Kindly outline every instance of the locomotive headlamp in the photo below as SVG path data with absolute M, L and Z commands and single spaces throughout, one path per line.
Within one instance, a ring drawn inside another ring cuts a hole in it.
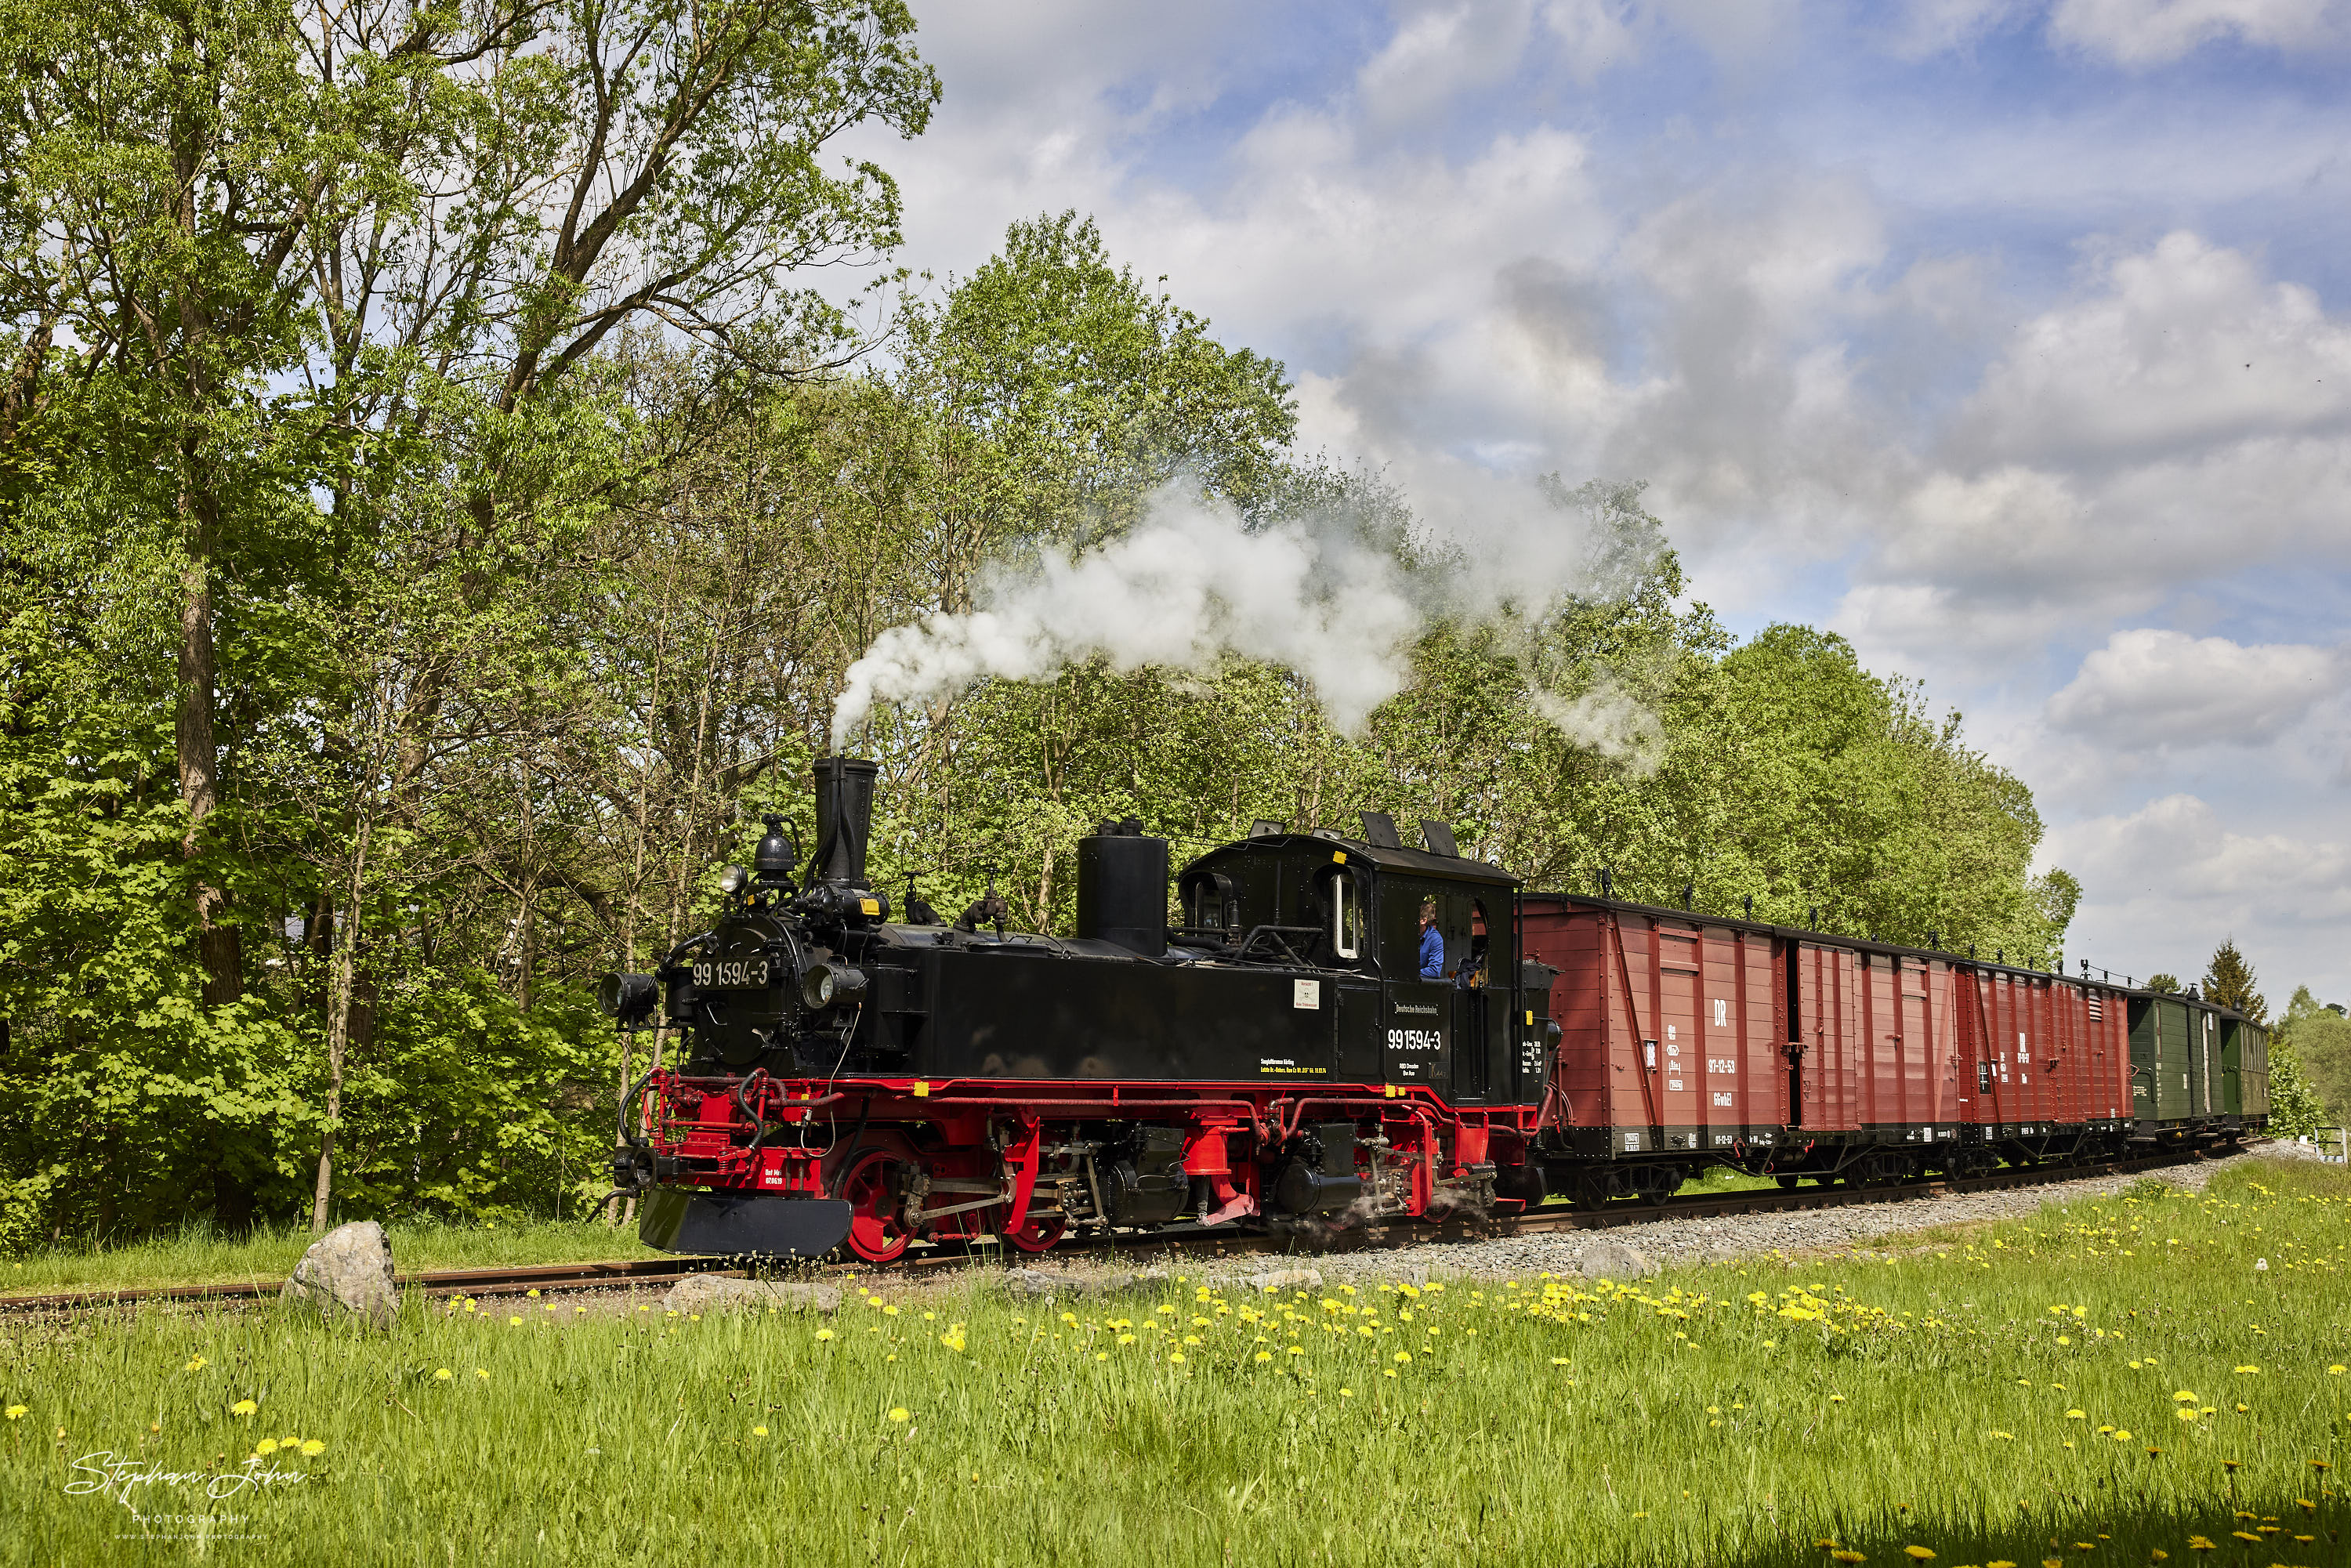
M 801 996 L 806 1006 L 812 1009 L 820 1009 L 839 1002 L 851 1002 L 861 998 L 867 986 L 867 977 L 862 970 L 845 964 L 820 960 L 808 965 L 801 974 Z
M 731 898 L 741 894 L 748 884 L 747 874 L 741 866 L 728 866 L 722 873 L 719 879 L 719 887 L 722 894 Z
M 597 994 L 600 1006 L 623 1028 L 632 1029 L 641 1027 L 650 1017 L 657 998 L 657 984 L 653 975 L 607 971 L 598 981 Z

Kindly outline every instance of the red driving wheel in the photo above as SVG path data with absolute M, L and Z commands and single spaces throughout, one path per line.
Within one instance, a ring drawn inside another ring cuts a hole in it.
M 839 1186 L 840 1196 L 851 1204 L 852 1212 L 848 1239 L 851 1249 L 861 1259 L 876 1263 L 892 1262 L 904 1253 L 913 1239 L 901 1216 L 898 1172 L 903 1162 L 888 1151 L 873 1150 L 857 1158 Z
M 1056 1244 L 1068 1230 L 1067 1216 L 1060 1213 L 1040 1214 L 1031 1211 L 1018 1228 L 1002 1232 L 1003 1239 L 1018 1249 L 1032 1253 L 1043 1252 Z

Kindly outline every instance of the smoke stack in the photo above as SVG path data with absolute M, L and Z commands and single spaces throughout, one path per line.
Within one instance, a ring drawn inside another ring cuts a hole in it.
M 862 888 L 867 886 L 866 861 L 873 787 L 879 766 L 872 761 L 838 757 L 818 758 L 813 766 L 818 842 L 813 862 L 812 881 Z

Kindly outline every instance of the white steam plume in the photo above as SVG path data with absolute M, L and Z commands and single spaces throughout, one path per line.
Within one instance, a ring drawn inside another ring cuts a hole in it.
M 1664 758 L 1664 727 L 1655 713 L 1604 673 L 1583 693 L 1571 700 L 1540 688 L 1530 693 L 1531 703 L 1541 716 L 1572 741 L 1625 764 L 1639 778 L 1653 774 Z
M 987 677 L 1032 681 L 1095 657 L 1123 672 L 1149 664 L 1207 674 L 1228 653 L 1288 667 L 1311 682 L 1334 725 L 1352 733 L 1405 681 L 1408 645 L 1439 612 L 1481 621 L 1504 605 L 1539 605 L 1591 576 L 1590 532 L 1581 518 L 1527 494 L 1513 497 L 1506 522 L 1484 507 L 1481 528 L 1448 528 L 1449 569 L 1408 577 L 1392 556 L 1366 545 L 1343 519 L 1323 517 L 1249 530 L 1232 508 L 1171 486 L 1131 532 L 1076 557 L 1047 551 L 1032 570 L 998 572 L 981 583 L 978 609 L 886 630 L 850 669 L 831 717 L 831 745 L 842 750 L 877 702 L 936 700 Z M 1606 683 L 1573 703 L 1538 694 L 1538 708 L 1572 738 L 1636 762 L 1655 748 L 1657 721 L 1617 688 Z

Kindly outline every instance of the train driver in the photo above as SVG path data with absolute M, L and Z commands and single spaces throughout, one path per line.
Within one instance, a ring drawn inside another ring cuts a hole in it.
M 1433 897 L 1422 900 L 1418 914 L 1420 931 L 1418 956 L 1419 978 L 1426 980 L 1441 979 L 1444 976 L 1444 940 L 1437 925 L 1437 911 Z

